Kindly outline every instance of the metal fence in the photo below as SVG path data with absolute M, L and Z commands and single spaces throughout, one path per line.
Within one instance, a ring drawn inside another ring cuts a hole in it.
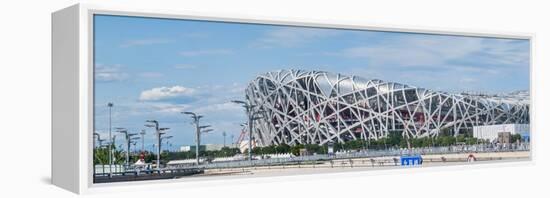
M 227 169 L 255 167 L 292 166 L 310 165 L 314 167 L 318 164 L 329 162 L 331 167 L 336 163 L 346 164 L 353 167 L 354 159 L 363 158 L 362 163 L 369 162 L 373 167 L 376 163 L 380 165 L 385 164 L 398 165 L 397 161 L 399 156 L 408 155 L 426 155 L 468 153 L 510 152 L 525 151 L 530 151 L 530 145 L 526 143 L 524 144 L 491 144 L 463 145 L 440 147 L 431 147 L 407 149 L 400 149 L 392 148 L 384 150 L 360 150 L 339 152 L 332 154 L 318 154 L 303 156 L 296 156 L 285 158 L 262 158 L 262 156 L 255 156 L 261 158 L 250 161 L 241 159 L 232 161 L 211 162 L 198 165 L 194 164 L 171 165 L 161 169 L 152 169 L 148 171 L 142 170 L 132 166 L 128 167 L 121 165 L 112 165 L 113 174 L 138 174 L 142 172 L 146 174 L 152 172 L 167 173 L 180 172 L 184 170 Z M 106 175 L 109 171 L 109 165 L 95 165 L 95 171 L 96 175 Z M 393 157 L 388 159 L 383 159 L 373 160 L 378 157 Z M 442 157 L 441 161 L 446 161 Z M 372 158 L 367 160 L 366 158 Z
M 463 145 L 443 147 L 433 147 L 406 149 L 371 150 L 365 150 L 341 152 L 330 155 L 328 154 L 319 154 L 304 156 L 300 156 L 285 158 L 274 158 L 251 160 L 253 161 L 244 160 L 221 162 L 208 163 L 199 165 L 192 165 L 181 167 L 166 167 L 167 170 L 173 169 L 186 168 L 213 169 L 235 168 L 239 168 L 255 166 L 270 166 L 291 165 L 314 164 L 318 162 L 347 159 L 362 158 L 369 158 L 391 156 L 414 155 L 441 154 L 472 153 L 505 152 L 529 151 L 531 145 L 527 144 L 481 144 L 477 145 Z
M 117 165 L 113 164 L 110 169 L 108 164 L 103 164 L 105 165 L 95 165 L 95 173 L 98 174 L 108 174 L 111 169 L 113 173 L 127 172 L 126 171 L 127 168 L 123 165 Z

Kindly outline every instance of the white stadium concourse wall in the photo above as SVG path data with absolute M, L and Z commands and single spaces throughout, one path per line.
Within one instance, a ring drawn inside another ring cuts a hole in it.
M 499 125 L 476 126 L 473 127 L 473 137 L 477 138 L 491 141 L 495 141 L 498 137 L 498 134 L 502 132 L 509 132 L 513 135 L 515 134 L 519 134 L 523 137 L 526 138 L 530 138 L 530 125 L 528 124 L 501 124 Z
M 281 70 L 260 75 L 251 82 L 246 90 L 246 98 L 255 107 L 255 111 L 262 112 L 263 116 L 254 121 L 253 135 L 260 145 L 283 144 L 325 144 L 329 142 L 342 142 L 359 139 L 376 139 L 387 136 L 391 132 L 399 132 L 405 137 L 434 137 L 442 134 L 455 136 L 472 130 L 474 126 L 505 124 L 529 124 L 529 94 L 525 91 L 499 95 L 467 94 L 455 94 L 431 90 L 382 80 L 370 80 L 360 77 L 320 71 Z

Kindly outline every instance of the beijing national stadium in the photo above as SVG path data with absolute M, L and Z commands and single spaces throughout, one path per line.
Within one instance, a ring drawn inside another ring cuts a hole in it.
M 422 137 L 433 137 L 443 134 L 455 136 L 466 132 L 476 126 L 504 124 L 529 124 L 529 94 L 524 91 L 498 95 L 457 93 L 457 94 L 431 90 L 398 83 L 322 71 L 281 70 L 258 75 L 246 88 L 246 98 L 256 111 L 262 114 L 259 119 L 254 120 L 253 135 L 256 143 L 260 145 L 287 144 L 291 145 L 302 144 L 325 144 L 329 142 L 342 142 L 359 139 L 376 139 L 387 136 L 391 132 L 400 132 L 405 137 L 411 138 Z

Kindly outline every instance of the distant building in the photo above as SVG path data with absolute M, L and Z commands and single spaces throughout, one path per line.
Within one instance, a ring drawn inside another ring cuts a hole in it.
M 225 146 L 222 144 L 206 144 L 203 146 L 205 146 L 207 151 L 213 151 L 220 150 L 224 147 L 233 148 L 237 148 L 237 146 L 233 144 L 226 144 Z
M 473 135 L 474 137 L 491 141 L 495 141 L 499 138 L 499 134 L 505 133 L 507 132 L 511 134 L 509 135 L 520 134 L 524 140 L 529 140 L 530 134 L 530 129 L 529 124 L 501 124 L 499 125 L 474 126 L 473 129 Z
M 181 152 L 194 151 L 195 151 L 196 147 L 197 146 L 191 145 L 183 145 L 185 146 L 181 146 L 180 149 Z M 200 145 L 199 148 L 200 151 L 204 151 L 205 150 L 205 146 L 204 145 Z
M 223 144 L 206 144 L 205 146 L 207 151 L 214 151 L 221 150 L 223 148 Z

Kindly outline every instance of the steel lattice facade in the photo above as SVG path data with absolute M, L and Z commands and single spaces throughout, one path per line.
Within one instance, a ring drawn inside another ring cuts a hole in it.
M 262 112 L 261 118 L 254 121 L 253 137 L 260 145 L 283 144 L 324 144 L 330 141 L 341 142 L 357 139 L 376 139 L 387 136 L 392 131 L 400 132 L 404 136 L 412 138 L 416 137 L 437 136 L 443 133 L 455 135 L 471 130 L 473 126 L 514 123 L 529 124 L 529 97 L 527 92 L 518 92 L 506 95 L 456 94 L 435 91 L 382 80 L 368 80 L 364 78 L 319 71 L 285 70 L 261 74 L 251 82 L 246 90 L 246 100 L 255 107 L 255 111 Z

